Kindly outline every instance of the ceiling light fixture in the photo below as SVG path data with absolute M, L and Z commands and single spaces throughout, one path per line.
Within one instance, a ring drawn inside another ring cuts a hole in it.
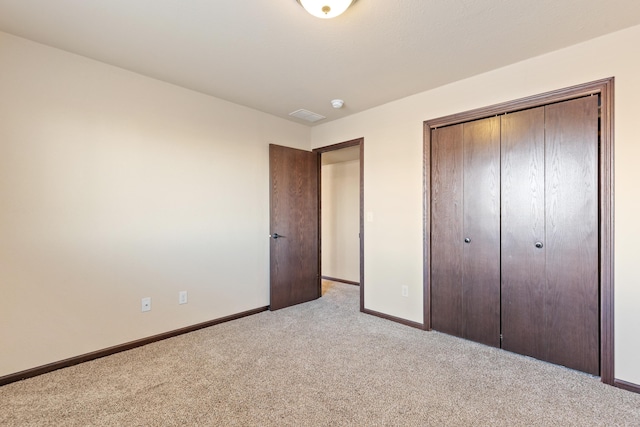
M 296 0 L 307 12 L 316 17 L 326 19 L 338 16 L 347 10 L 351 5 L 358 0 Z

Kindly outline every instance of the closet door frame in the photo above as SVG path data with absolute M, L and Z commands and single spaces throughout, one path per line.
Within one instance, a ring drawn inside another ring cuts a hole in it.
M 424 227 L 423 276 L 424 313 L 423 324 L 425 330 L 431 330 L 431 285 L 430 281 L 431 201 L 431 131 L 436 128 L 537 107 L 590 95 L 600 95 L 600 126 L 599 171 L 599 230 L 600 240 L 599 245 L 600 263 L 599 267 L 600 289 L 600 376 L 603 383 L 617 386 L 614 374 L 614 235 L 613 229 L 614 221 L 614 117 L 613 113 L 614 103 L 614 77 L 608 78 L 486 107 L 430 120 L 424 121 L 423 180 L 423 215 Z

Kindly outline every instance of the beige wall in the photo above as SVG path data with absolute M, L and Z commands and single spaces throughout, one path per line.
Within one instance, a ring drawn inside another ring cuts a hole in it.
M 67 53 L 0 33 L 0 314 L 0 376 L 178 328 L 267 305 L 269 300 L 268 142 L 309 149 L 310 131 L 307 127 Z M 152 312 L 140 313 L 140 299 L 152 296 Z M 189 291 L 189 304 L 178 305 L 178 291 Z
M 322 166 L 321 179 L 321 198 L 322 214 L 321 219 L 322 241 L 322 275 L 335 278 L 356 282 L 360 281 L 359 260 L 359 192 L 360 160 L 330 164 Z
M 616 277 L 615 288 L 615 377 L 640 385 L 640 340 L 636 337 L 640 326 L 640 275 L 637 244 L 640 239 L 640 204 L 638 197 L 640 142 L 637 126 L 640 110 L 640 58 L 637 47 L 640 43 L 640 26 L 623 31 L 419 94 L 337 121 L 314 127 L 312 131 L 312 146 L 316 148 L 359 137 L 366 138 L 366 150 L 364 158 L 365 180 L 365 211 L 373 214 L 373 222 L 365 222 L 365 307 L 413 321 L 422 322 L 422 153 L 423 121 L 595 80 L 615 75 L 615 273 Z M 401 297 L 401 285 L 409 285 L 409 298 Z

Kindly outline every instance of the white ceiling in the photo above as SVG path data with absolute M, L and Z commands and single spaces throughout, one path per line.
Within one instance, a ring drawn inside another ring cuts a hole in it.
M 308 14 L 293 0 L 0 0 L 0 30 L 243 105 L 302 123 L 306 122 L 288 117 L 289 113 L 302 108 L 327 116 L 319 124 L 458 80 L 640 23 L 640 0 L 359 0 L 343 16 L 330 20 L 317 19 Z M 345 107 L 335 111 L 329 103 L 334 98 L 345 99 Z

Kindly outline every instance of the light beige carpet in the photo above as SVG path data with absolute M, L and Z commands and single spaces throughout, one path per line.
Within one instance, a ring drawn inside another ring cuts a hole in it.
M 266 312 L 16 383 L 0 387 L 0 426 L 447 426 L 573 426 L 640 425 L 640 395 L 605 385 L 588 375 L 434 332 L 425 332 L 359 313 L 359 287 L 331 283 L 324 296 L 319 300 L 275 312 Z

